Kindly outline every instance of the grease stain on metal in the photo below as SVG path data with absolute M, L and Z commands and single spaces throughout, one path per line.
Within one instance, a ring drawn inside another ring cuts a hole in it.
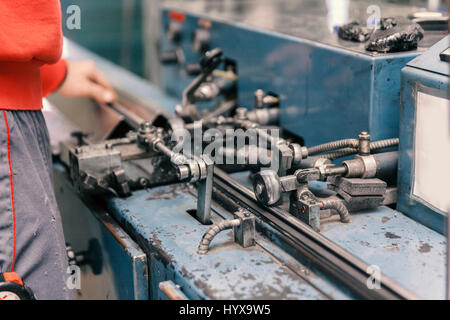
M 386 238 L 393 239 L 400 239 L 401 237 L 391 232 L 386 232 L 385 235 Z
M 430 252 L 430 251 L 432 247 L 432 246 L 427 243 L 424 243 L 420 246 L 419 251 L 419 252 L 424 253 Z
M 381 220 L 383 224 L 384 223 L 385 223 L 389 221 L 391 219 L 389 217 L 385 216 L 383 216 Z

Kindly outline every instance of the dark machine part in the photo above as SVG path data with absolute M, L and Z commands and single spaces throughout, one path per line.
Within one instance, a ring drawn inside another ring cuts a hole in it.
M 178 43 L 182 40 L 183 22 L 179 20 L 173 19 L 171 19 L 167 26 L 166 34 L 169 41 L 170 41 L 174 43 Z
M 189 63 L 185 65 L 185 70 L 187 74 L 188 75 L 192 76 L 196 76 L 198 75 L 202 72 L 202 68 L 200 64 L 201 63 Z
M 368 40 L 370 36 L 371 32 L 372 31 L 365 26 L 363 26 L 358 22 L 354 21 L 354 22 L 349 23 L 339 27 L 338 31 L 338 35 L 341 39 L 346 40 L 348 40 L 358 42 L 364 42 Z
M 407 16 L 414 22 L 417 23 L 426 31 L 447 31 L 448 29 L 449 17 L 440 12 L 420 11 Z
M 89 239 L 88 247 L 86 251 L 79 252 L 75 252 L 70 245 L 71 244 L 66 244 L 66 250 L 69 263 L 69 266 L 75 265 L 80 267 L 83 266 L 88 265 L 91 267 L 93 274 L 97 275 L 101 274 L 103 267 L 103 259 L 101 246 L 98 239 Z
M 356 212 L 362 210 L 376 208 L 383 204 L 385 201 L 387 190 L 387 183 L 379 179 L 370 179 L 348 178 L 338 176 L 334 176 L 329 178 L 328 188 L 336 192 L 339 199 L 343 200 L 342 203 L 351 212 Z
M 416 49 L 419 41 L 424 37 L 424 29 L 417 23 L 402 17 L 389 17 L 380 19 L 379 26 L 377 29 L 370 29 L 362 23 L 354 21 L 338 28 L 338 35 L 341 39 L 359 42 L 364 42 L 368 41 L 366 45 L 366 50 L 370 51 L 374 51 L 382 53 L 393 52 L 407 51 Z
M 159 58 L 160 58 L 160 62 L 164 64 L 176 64 L 181 65 L 185 63 L 185 58 L 184 51 L 179 47 L 176 48 L 172 50 L 161 52 Z
M 351 290 L 363 298 L 370 299 L 417 299 L 417 297 L 385 276 L 381 275 L 381 288 L 373 291 L 367 287 L 368 271 L 368 265 L 319 234 L 284 210 L 274 207 L 266 207 L 258 203 L 253 192 L 219 169 L 216 169 L 215 174 L 214 185 L 217 190 L 213 194 L 216 201 L 230 211 L 235 211 L 242 207 L 246 208 L 256 216 L 256 230 L 263 232 L 263 224 L 267 224 L 276 230 L 282 242 L 290 246 L 303 256 L 310 260 L 311 264 L 315 267 L 336 279 Z
M 161 155 L 154 152 L 139 147 L 137 143 L 137 137 L 131 133 L 128 137 L 114 140 L 107 140 L 103 143 L 86 145 L 81 146 L 69 151 L 70 167 L 71 178 L 78 193 L 86 195 L 101 194 L 111 194 L 115 196 L 128 196 L 133 189 L 139 189 L 152 186 L 170 183 L 177 181 L 177 172 L 165 155 Z
M 195 105 L 196 99 L 195 95 L 197 90 L 207 79 L 220 64 L 224 61 L 222 57 L 222 51 L 218 48 L 214 49 L 206 52 L 204 56 L 200 62 L 201 72 L 191 83 L 183 92 L 182 97 L 182 104 L 177 106 L 175 110 L 178 116 L 182 117 L 187 122 L 199 120 L 199 117 L 197 109 Z
M 444 50 L 444 51 L 440 53 L 440 60 L 445 62 L 449 62 L 450 64 L 450 47 L 448 47 L 448 48 Z
M 177 64 L 182 65 L 185 61 L 185 57 L 184 52 L 179 45 L 182 39 L 183 31 L 183 26 L 184 18 L 178 16 L 171 19 L 168 24 L 166 28 L 166 33 L 168 40 L 172 42 L 176 47 L 172 50 L 160 53 L 160 59 L 161 63 L 166 64 Z
M 371 36 L 366 46 L 366 50 L 370 51 L 374 51 L 382 53 L 393 52 L 407 51 L 416 49 L 420 40 L 424 37 L 424 30 L 420 25 L 403 19 L 398 19 L 397 24 L 392 26 L 391 28 L 376 30 Z
M 84 195 L 101 194 L 110 194 L 121 197 L 130 196 L 132 189 L 139 189 L 181 181 L 188 181 L 192 183 L 198 183 L 198 204 L 196 215 L 199 221 L 204 224 L 210 224 L 210 213 L 212 190 L 212 182 L 215 163 L 206 156 L 197 157 L 193 156 L 186 156 L 181 153 L 177 153 L 172 150 L 168 135 L 163 128 L 157 128 L 147 121 L 140 123 L 139 131 L 130 131 L 124 139 L 108 140 L 101 144 L 94 144 L 77 147 L 70 151 L 70 175 L 77 192 Z
M 343 176 L 350 178 L 378 178 L 386 181 L 387 180 L 394 182 L 396 180 L 396 176 L 398 160 L 398 151 L 391 152 L 388 152 L 369 155 L 371 156 L 356 156 L 355 159 L 343 161 L 342 163 L 346 170 L 345 174 Z
M 338 35 L 341 39 L 354 41 L 359 42 L 364 42 L 368 40 L 373 32 L 373 29 L 369 29 L 366 25 L 357 21 L 354 21 L 339 27 L 338 31 Z M 379 30 L 386 30 L 391 28 L 397 25 L 397 18 L 387 17 L 389 18 L 384 18 L 380 19 L 379 24 Z
M 193 50 L 196 52 L 203 53 L 209 50 L 211 39 L 211 34 L 209 30 L 204 28 L 199 28 L 194 32 L 192 36 L 192 40 Z
M 369 155 L 373 151 L 399 146 L 399 138 L 394 138 L 376 141 L 371 141 L 371 136 L 365 130 L 358 135 L 358 139 L 344 139 L 330 142 L 315 146 L 308 147 L 306 157 L 322 154 L 321 157 L 333 160 L 342 157 L 358 153 L 360 156 Z
M 297 170 L 293 175 L 280 177 L 273 170 L 264 170 L 254 176 L 254 191 L 257 199 L 264 205 L 276 205 L 281 199 L 282 193 L 294 191 L 308 181 L 320 180 L 325 181 L 330 177 L 337 176 L 341 176 L 351 178 L 378 178 L 391 179 L 396 175 L 398 156 L 398 152 L 389 152 L 384 154 L 383 153 L 366 156 L 357 156 L 353 159 L 344 161 L 341 166 L 335 166 L 325 159 L 319 160 L 314 163 L 317 167 Z

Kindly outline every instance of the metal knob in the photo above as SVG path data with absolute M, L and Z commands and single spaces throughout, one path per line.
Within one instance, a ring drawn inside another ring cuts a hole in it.
M 255 195 L 258 201 L 263 204 L 270 206 L 274 205 L 279 202 L 281 198 L 282 188 L 281 182 L 276 172 L 271 170 L 263 170 L 255 175 L 253 184 Z

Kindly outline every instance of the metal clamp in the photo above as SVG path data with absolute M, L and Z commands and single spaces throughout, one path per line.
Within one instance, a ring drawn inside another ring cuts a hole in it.
M 200 165 L 204 166 L 205 176 L 199 182 L 198 187 L 197 208 L 196 215 L 198 220 L 203 224 L 209 224 L 211 220 L 211 204 L 213 184 L 214 162 L 210 158 L 206 156 L 202 156 L 203 163 Z

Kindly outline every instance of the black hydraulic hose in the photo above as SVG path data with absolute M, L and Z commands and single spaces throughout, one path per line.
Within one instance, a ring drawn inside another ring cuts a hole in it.
M 321 155 L 320 156 L 320 157 L 325 158 L 332 160 L 333 160 L 350 155 L 357 154 L 359 149 L 355 148 L 342 148 L 332 152 Z M 390 138 L 392 139 L 388 139 L 376 141 L 370 143 L 370 150 L 373 151 L 387 148 L 397 146 L 399 145 L 399 138 Z
M 392 139 L 388 139 L 376 141 L 370 143 L 370 147 L 371 151 L 374 150 L 382 149 L 399 145 L 399 138 L 390 138 Z
M 333 209 L 337 211 L 340 217 L 340 221 L 344 223 L 349 223 L 350 221 L 350 215 L 348 210 L 344 204 L 340 200 L 332 199 L 324 199 L 326 200 L 321 200 L 322 205 L 321 208 L 322 210 L 327 209 Z
M 319 156 L 322 158 L 333 160 L 358 153 L 358 150 L 353 148 L 345 148 L 337 150 L 336 151 L 321 155 Z
M 344 139 L 319 145 L 308 148 L 308 156 L 336 150 L 337 151 L 329 153 L 321 157 L 334 159 L 348 155 L 354 154 L 358 152 L 358 148 L 359 142 L 357 139 Z M 378 141 L 370 142 L 370 150 L 372 151 L 387 148 L 389 147 L 398 146 L 399 142 L 399 138 L 392 138 L 390 139 L 380 140 Z
M 342 139 L 344 140 L 340 140 L 327 143 L 315 146 L 308 148 L 308 156 L 309 156 L 322 153 L 331 151 L 343 148 L 357 148 L 360 142 L 356 139 Z
M 235 226 L 239 226 L 241 222 L 240 219 L 234 219 L 232 220 L 225 220 L 211 226 L 208 230 L 203 236 L 199 245 L 198 250 L 198 254 L 206 254 L 209 250 L 209 248 L 210 244 L 216 235 L 221 231 L 233 228 Z

